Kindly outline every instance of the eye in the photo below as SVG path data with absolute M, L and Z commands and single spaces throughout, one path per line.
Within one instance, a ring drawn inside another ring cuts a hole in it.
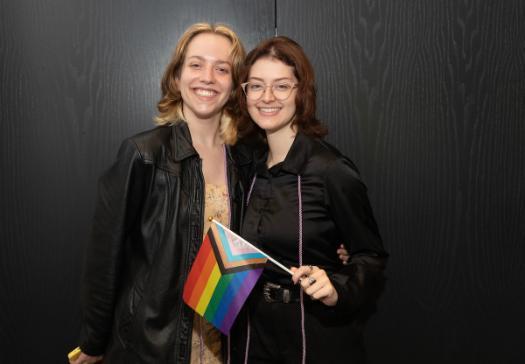
M 228 74 L 230 73 L 230 69 L 227 67 L 220 66 L 216 68 L 217 72 L 221 73 L 222 74 Z
M 278 83 L 273 86 L 273 88 L 275 91 L 284 92 L 289 91 L 293 86 L 292 84 L 286 83 Z
M 256 92 L 260 91 L 264 89 L 264 85 L 259 83 L 249 83 L 248 86 L 248 90 L 252 92 Z
M 188 64 L 189 68 L 194 69 L 200 69 L 201 67 L 201 65 L 200 64 L 195 62 L 192 62 Z

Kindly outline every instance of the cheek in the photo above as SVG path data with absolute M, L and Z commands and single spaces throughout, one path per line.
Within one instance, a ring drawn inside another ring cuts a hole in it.
M 185 87 L 183 86 L 188 86 L 199 79 L 199 77 L 198 73 L 190 69 L 183 69 L 177 81 L 179 85 L 180 86 Z
M 251 116 L 253 114 L 256 109 L 255 104 L 255 102 L 247 101 L 247 109 Z
M 176 85 L 179 90 L 182 91 L 189 86 L 189 85 L 191 81 L 191 77 L 185 73 L 182 73 L 178 79 L 176 79 Z
M 233 90 L 233 81 L 231 75 L 227 76 L 223 76 L 221 79 L 221 82 L 223 89 L 229 93 L 231 93 Z
M 294 115 L 295 115 L 296 111 L 296 103 L 294 102 L 290 102 L 288 105 L 288 109 L 291 114 Z

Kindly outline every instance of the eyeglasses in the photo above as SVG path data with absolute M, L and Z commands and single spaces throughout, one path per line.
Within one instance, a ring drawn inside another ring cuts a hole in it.
M 298 85 L 290 82 L 283 81 L 274 83 L 270 85 L 267 85 L 261 82 L 254 81 L 250 82 L 247 82 L 240 84 L 247 98 L 253 101 L 259 100 L 264 94 L 267 88 L 271 88 L 272 93 L 275 98 L 280 101 L 286 100 L 291 94 L 293 89 Z

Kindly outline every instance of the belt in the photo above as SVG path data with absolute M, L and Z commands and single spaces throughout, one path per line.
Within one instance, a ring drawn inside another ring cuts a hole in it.
M 298 302 L 300 299 L 300 294 L 299 287 L 289 286 L 285 286 L 270 282 L 265 282 L 262 287 L 263 291 L 264 300 L 269 303 L 287 303 Z

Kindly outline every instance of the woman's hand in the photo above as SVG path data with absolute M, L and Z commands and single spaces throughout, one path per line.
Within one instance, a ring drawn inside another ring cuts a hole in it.
M 350 258 L 350 255 L 347 250 L 343 243 L 341 244 L 337 250 L 336 252 L 337 252 L 339 258 L 342 262 L 343 265 L 348 265 L 348 262 Z
M 319 300 L 324 304 L 328 306 L 335 306 L 338 300 L 338 294 L 328 277 L 326 271 L 315 266 L 309 266 L 302 266 L 298 268 L 292 267 L 291 269 L 293 273 L 292 279 L 295 284 L 300 283 L 305 293 L 315 300 Z
M 84 353 L 80 353 L 76 359 L 72 360 L 69 361 L 70 364 L 89 364 L 100 363 L 102 360 L 103 356 L 91 356 Z

